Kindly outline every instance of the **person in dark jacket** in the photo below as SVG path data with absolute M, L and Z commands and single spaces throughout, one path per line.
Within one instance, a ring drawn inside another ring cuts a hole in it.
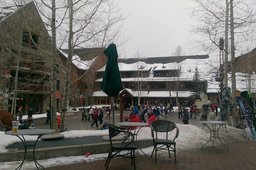
M 20 106 L 18 110 L 18 119 L 20 123 L 22 122 L 22 118 L 23 114 L 22 110 L 22 106 Z
M 188 124 L 189 122 L 189 114 L 188 109 L 184 109 L 183 116 L 183 120 L 182 120 L 184 124 Z
M 140 116 L 140 120 L 145 123 L 146 122 L 145 117 L 146 112 L 147 114 L 148 109 L 146 107 L 142 112 Z
M 33 111 L 31 107 L 30 106 L 27 113 L 28 117 L 28 121 L 29 127 L 33 121 L 32 117 L 33 115 Z
M 102 124 L 103 122 L 103 118 L 104 114 L 102 108 L 100 108 L 99 111 L 99 117 L 98 115 L 99 124 Z
M 93 116 L 93 122 L 92 122 L 91 126 L 92 128 L 95 123 L 97 128 L 98 126 L 98 119 L 99 113 L 98 115 L 98 110 L 96 107 L 94 110 L 93 108 L 93 113 L 92 118 Z
M 46 109 L 47 114 L 46 112 L 47 116 L 45 124 L 48 124 L 50 122 L 51 124 L 51 106 L 48 106 L 47 111 Z

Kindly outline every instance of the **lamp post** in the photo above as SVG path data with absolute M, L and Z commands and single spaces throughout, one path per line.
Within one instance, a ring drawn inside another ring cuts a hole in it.
M 169 91 L 170 100 L 169 103 L 170 107 L 169 105 L 170 108 L 172 102 L 171 97 L 171 91 Z
M 141 99 L 141 94 L 142 86 L 141 73 L 141 69 L 142 71 L 145 67 L 141 65 L 140 65 L 138 69 L 138 105 L 140 105 Z

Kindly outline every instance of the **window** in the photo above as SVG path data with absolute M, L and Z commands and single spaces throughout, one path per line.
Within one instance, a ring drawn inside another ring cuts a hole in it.
M 178 71 L 176 70 L 156 70 L 158 71 L 154 71 L 154 77 L 177 77 L 178 75 Z
M 60 80 L 56 80 L 56 89 L 59 90 L 60 88 Z
M 38 43 L 38 41 L 39 37 L 31 33 L 27 32 L 23 32 L 22 35 L 22 46 L 27 47 L 34 48 L 32 49 L 37 49 Z

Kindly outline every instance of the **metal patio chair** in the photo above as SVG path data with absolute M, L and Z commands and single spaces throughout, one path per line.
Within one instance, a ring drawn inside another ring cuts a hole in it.
M 171 121 L 167 120 L 157 120 L 155 121 L 154 121 L 150 124 L 152 137 L 153 139 L 153 145 L 154 147 L 151 156 L 152 157 L 154 153 L 155 155 L 155 163 L 157 163 L 157 152 L 163 150 L 167 150 L 169 155 L 169 159 L 171 157 L 171 153 L 169 152 L 173 152 L 174 153 L 174 157 L 175 163 L 176 165 L 176 144 L 175 139 L 178 137 L 179 133 L 179 129 L 175 123 Z M 174 131 L 174 135 L 173 133 Z
M 129 157 L 133 166 L 134 170 L 136 170 L 135 157 L 135 151 L 137 148 L 135 144 L 134 143 L 134 135 L 129 131 L 123 128 L 112 125 L 113 124 L 106 123 L 107 126 L 109 131 L 110 150 L 106 161 L 105 164 L 106 170 L 107 170 L 111 159 L 113 158 L 120 157 Z M 118 141 L 115 139 L 119 134 L 119 137 L 120 141 Z

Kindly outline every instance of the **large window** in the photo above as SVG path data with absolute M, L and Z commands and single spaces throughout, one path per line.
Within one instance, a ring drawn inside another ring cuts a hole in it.
M 22 46 L 27 47 L 34 48 L 32 49 L 37 49 L 39 37 L 38 36 L 28 32 L 23 32 L 22 35 Z
M 178 70 L 155 70 L 154 73 L 154 77 L 177 77 L 178 75 Z

